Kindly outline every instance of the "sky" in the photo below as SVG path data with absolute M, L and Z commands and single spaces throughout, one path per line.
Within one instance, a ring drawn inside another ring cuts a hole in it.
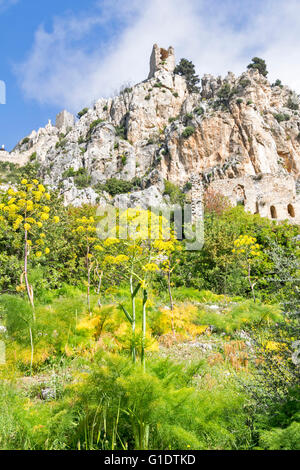
M 266 59 L 271 83 L 278 78 L 300 93 L 299 33 L 300 29 L 300 0 L 129 0 L 53 0 L 0 0 L 0 103 L 3 99 L 3 81 L 6 87 L 6 104 L 0 104 L 0 142 L 9 150 L 34 129 L 45 126 L 50 118 L 54 124 L 56 114 L 64 108 L 75 114 L 85 106 L 89 106 L 97 99 L 114 95 L 125 83 L 135 84 L 145 79 L 149 71 L 149 60 L 153 44 L 166 48 L 172 44 L 178 61 L 183 57 L 193 61 L 200 76 L 206 73 L 225 76 L 229 70 L 237 74 L 243 73 L 254 55 Z

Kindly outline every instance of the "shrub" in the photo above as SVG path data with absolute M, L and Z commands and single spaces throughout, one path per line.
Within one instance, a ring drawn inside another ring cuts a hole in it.
M 280 123 L 281 122 L 287 121 L 291 118 L 290 117 L 288 114 L 282 113 L 278 113 L 273 115 L 276 120 Z
M 289 109 L 294 110 L 298 110 L 299 108 L 299 104 L 294 100 L 293 100 L 290 96 L 286 105 Z
M 147 100 L 147 101 L 151 99 L 151 98 L 150 94 L 149 94 L 145 96 L 145 100 Z
M 170 198 L 170 202 L 173 204 L 180 204 L 180 205 L 184 204 L 185 199 L 185 195 L 178 186 L 177 186 L 169 181 L 165 180 L 165 184 L 164 195 L 168 195 Z
M 84 115 L 88 113 L 89 109 L 87 108 L 83 108 L 80 112 L 79 111 L 77 115 L 78 119 L 79 119 L 84 116 Z
M 204 113 L 205 112 L 203 107 L 198 107 L 194 109 L 194 112 L 199 116 L 203 115 Z
M 22 140 L 21 145 L 24 145 L 30 142 L 30 141 L 29 137 L 26 137 Z
M 124 125 L 119 125 L 121 126 L 117 126 L 115 127 L 116 135 L 116 136 L 122 138 L 120 139 L 126 140 L 126 129 Z
M 183 76 L 186 80 L 188 91 L 191 93 L 198 93 L 199 91 L 199 87 L 197 86 L 200 81 L 199 77 L 195 72 L 195 68 L 194 64 L 190 61 L 184 58 L 180 60 L 179 64 L 175 67 L 174 72 L 176 74 Z
M 244 79 L 240 79 L 239 84 L 242 88 L 245 88 L 251 84 L 251 81 L 249 79 L 245 78 Z
M 192 126 L 187 126 L 182 133 L 182 137 L 186 139 L 190 137 L 190 136 L 194 134 L 195 130 L 196 129 Z
M 105 191 L 109 193 L 110 195 L 114 197 L 118 194 L 127 193 L 131 191 L 134 185 L 132 182 L 118 179 L 116 178 L 112 178 L 107 180 L 105 184 L 99 184 L 95 186 L 95 190 L 100 192 Z
M 253 61 L 246 67 L 249 69 L 257 69 L 261 75 L 262 74 L 265 78 L 268 74 L 268 73 L 265 60 L 262 59 L 257 57 L 255 57 L 251 60 Z

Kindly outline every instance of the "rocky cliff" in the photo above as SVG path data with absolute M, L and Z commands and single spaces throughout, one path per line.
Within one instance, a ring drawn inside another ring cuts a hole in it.
M 236 78 L 231 72 L 224 78 L 204 75 L 199 93 L 189 93 L 185 79 L 174 73 L 175 59 L 173 47 L 166 50 L 155 45 L 150 60 L 150 71 L 148 79 L 130 88 L 123 88 L 117 96 L 111 99 L 99 99 L 92 108 L 83 110 L 78 121 L 66 110 L 59 114 L 53 126 L 50 121 L 46 127 L 33 132 L 19 143 L 11 153 L 0 151 L 0 161 L 9 161 L 21 165 L 34 159 L 39 163 L 41 176 L 46 183 L 64 193 L 66 203 L 79 204 L 86 202 L 97 203 L 109 198 L 104 183 L 114 178 L 132 183 L 126 194 L 116 196 L 114 201 L 120 204 L 150 204 L 163 202 L 164 181 L 168 180 L 182 188 L 190 181 L 192 174 L 200 175 L 205 188 L 211 188 L 227 196 L 233 204 L 243 203 L 248 211 L 260 213 L 264 216 L 300 222 L 299 174 L 300 170 L 300 116 L 298 95 L 282 84 L 273 85 L 257 70 L 251 69 Z

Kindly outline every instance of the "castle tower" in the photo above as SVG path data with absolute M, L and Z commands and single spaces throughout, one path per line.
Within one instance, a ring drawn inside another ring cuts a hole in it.
M 75 119 L 73 115 L 67 111 L 63 109 L 56 117 L 56 122 L 55 126 L 62 132 L 65 133 L 69 129 L 73 128 L 75 123 Z
M 174 71 L 176 63 L 175 58 L 174 48 L 169 46 L 168 50 L 161 48 L 156 44 L 154 44 L 150 60 L 150 71 L 148 79 L 153 78 L 158 70 L 165 70 L 172 73 Z

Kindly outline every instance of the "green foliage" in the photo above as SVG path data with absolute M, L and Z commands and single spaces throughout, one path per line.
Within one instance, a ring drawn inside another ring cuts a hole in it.
M 203 107 L 202 108 L 201 106 L 196 108 L 195 107 L 194 112 L 199 116 L 203 115 L 205 111 Z
M 222 105 L 226 107 L 228 107 L 231 99 L 237 92 L 238 91 L 234 88 L 231 88 L 230 84 L 227 82 L 225 82 L 222 86 L 217 93 L 218 100 L 216 104 L 218 105 Z
M 199 77 L 195 72 L 195 68 L 194 64 L 190 61 L 186 59 L 183 58 L 175 68 L 174 73 L 183 76 L 186 80 L 188 91 L 191 93 L 198 93 L 199 91 L 199 87 L 197 86 L 200 81 Z
M 262 59 L 257 57 L 255 57 L 251 60 L 253 61 L 246 67 L 249 69 L 256 69 L 260 72 L 258 73 L 262 74 L 265 78 L 268 74 L 267 68 L 265 60 Z
M 124 125 L 119 125 L 121 126 L 117 126 L 115 127 L 116 135 L 116 136 L 122 138 L 120 139 L 126 140 L 127 136 L 126 138 L 126 129 Z
M 165 182 L 164 195 L 168 195 L 172 204 L 178 204 L 183 205 L 185 200 L 185 196 L 184 194 L 179 187 L 167 180 L 166 181 L 165 179 L 164 184 Z
M 245 88 L 251 84 L 251 81 L 249 79 L 245 78 L 239 80 L 239 85 L 243 88 Z
M 198 320 L 200 324 L 207 325 L 211 325 L 219 332 L 233 333 L 235 331 L 247 328 L 251 327 L 250 326 L 266 324 L 272 321 L 274 322 L 283 319 L 280 310 L 277 306 L 270 306 L 249 301 L 241 302 L 238 305 L 226 307 L 221 311 L 200 310 Z
M 107 180 L 105 184 L 98 184 L 94 189 L 100 192 L 105 191 L 109 193 L 113 197 L 118 194 L 128 193 L 129 192 L 134 188 L 136 181 L 129 181 L 121 180 L 116 178 L 112 178 Z
M 289 109 L 294 110 L 298 110 L 299 108 L 299 104 L 294 100 L 293 100 L 290 96 L 286 105 Z
M 283 88 L 283 84 L 282 84 L 281 80 L 277 79 L 272 85 L 273 86 L 277 86 L 281 88 Z
M 195 364 L 186 368 L 180 364 L 175 365 L 168 360 L 153 360 L 149 362 L 147 372 L 133 365 L 126 359 L 112 355 L 99 354 L 93 368 L 93 372 L 81 388 L 82 392 L 77 401 L 76 408 L 83 410 L 77 431 L 73 440 L 72 447 L 79 441 L 83 449 L 165 449 L 170 447 L 174 449 L 202 449 L 231 448 L 236 445 L 246 445 L 249 434 L 246 429 L 242 407 L 243 398 L 234 391 L 234 387 L 229 387 L 226 392 L 218 388 L 211 392 L 209 399 L 207 393 L 195 390 L 192 386 L 192 376 L 203 369 L 203 365 Z
M 77 188 L 81 189 L 89 187 L 91 184 L 91 176 L 90 176 L 85 168 L 80 168 L 80 169 L 76 171 L 71 167 L 69 169 L 65 170 L 63 174 L 62 175 L 62 179 L 64 179 L 72 177 L 74 178 L 74 184 L 75 184 Z
M 287 121 L 291 118 L 290 117 L 288 114 L 284 113 L 278 113 L 273 115 L 276 120 L 280 123 L 281 122 Z
M 21 145 L 25 145 L 30 142 L 30 141 L 29 137 L 26 137 L 22 140 Z
M 88 108 L 83 108 L 80 112 L 79 111 L 77 115 L 78 119 L 79 119 L 85 115 L 89 110 Z

